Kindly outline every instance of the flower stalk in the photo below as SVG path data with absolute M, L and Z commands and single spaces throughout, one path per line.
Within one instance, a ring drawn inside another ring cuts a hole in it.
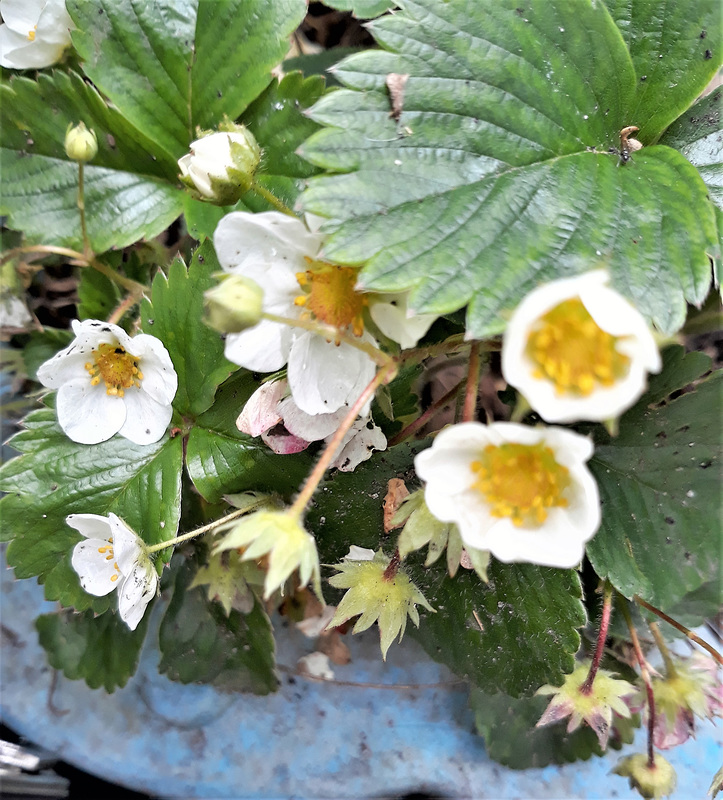
M 84 164 L 81 160 L 78 164 L 78 187 L 77 206 L 79 211 L 81 231 L 83 243 L 83 250 L 84 256 L 89 263 L 93 260 L 94 253 L 88 236 L 85 212 L 84 191 Z
M 465 382 L 465 379 L 459 382 L 443 396 L 436 401 L 423 413 L 388 441 L 390 447 L 400 443 L 411 437 L 427 423 L 432 417 L 452 400 L 456 397 Z
M 629 630 L 633 648 L 641 670 L 641 676 L 645 685 L 648 705 L 648 736 L 647 749 L 648 767 L 652 770 L 655 766 L 654 741 L 655 718 L 656 719 L 654 694 L 652 683 L 640 642 L 625 600 L 621 597 L 622 601 L 620 607 Z
M 591 693 L 594 680 L 600 665 L 604 649 L 612 611 L 612 586 L 609 581 L 605 581 L 603 592 L 603 605 L 600 625 L 595 650 L 587 678 L 580 689 L 581 693 L 586 694 Z
M 378 387 L 392 379 L 396 371 L 396 363 L 390 359 L 379 371 L 359 396 L 349 411 L 325 449 L 294 502 L 287 512 L 290 516 L 300 519 L 308 503 L 311 499 L 343 440 L 367 401 L 374 395 Z
M 650 604 L 635 594 L 633 599 L 639 605 L 662 619 L 682 633 L 690 640 L 694 642 L 707 651 L 719 665 L 723 666 L 723 657 L 715 648 L 692 631 L 660 610 Z
M 479 342 L 473 342 L 470 348 L 468 370 L 463 409 L 462 412 L 462 422 L 468 422 L 475 421 L 476 417 L 476 409 L 481 369 L 480 346 Z
M 293 212 L 288 206 L 271 192 L 256 181 L 252 181 L 251 190 L 263 198 L 278 211 L 294 218 L 298 218 L 298 215 Z

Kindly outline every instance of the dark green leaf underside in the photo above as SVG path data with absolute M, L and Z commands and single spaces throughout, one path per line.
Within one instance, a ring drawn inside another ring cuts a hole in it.
M 587 548 L 588 556 L 600 577 L 608 577 L 619 591 L 629 597 L 636 594 L 663 609 L 669 609 L 685 595 L 718 576 L 720 549 L 720 455 L 721 449 L 720 406 L 722 373 L 718 372 L 698 385 L 695 390 L 657 409 L 639 404 L 622 418 L 618 437 L 597 448 L 590 465 L 599 485 L 603 509 L 603 525 Z M 691 379 L 689 371 L 682 380 Z
M 81 615 L 70 612 L 40 615 L 36 621 L 40 644 L 45 649 L 49 663 L 55 669 L 61 670 L 66 677 L 72 680 L 83 679 L 92 690 L 102 687 L 111 694 L 116 688 L 122 688 L 136 671 L 140 653 L 147 629 L 148 612 L 135 631 L 130 631 L 117 614 L 106 614 L 98 618 L 90 610 Z

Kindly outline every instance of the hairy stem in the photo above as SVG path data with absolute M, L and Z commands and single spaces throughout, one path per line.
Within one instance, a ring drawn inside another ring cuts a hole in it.
M 373 345 L 358 338 L 347 334 L 332 326 L 309 319 L 291 318 L 265 312 L 260 317 L 269 321 L 311 331 L 325 337 L 328 341 L 343 342 L 367 354 L 377 364 L 382 367 L 392 362 L 393 358 Z
M 382 576 L 383 580 L 388 581 L 392 581 L 395 577 L 398 571 L 401 561 L 400 552 L 397 546 Z
M 656 615 L 681 632 L 690 640 L 694 642 L 706 650 L 716 661 L 719 665 L 723 666 L 723 657 L 715 648 L 692 631 L 660 610 L 645 601 L 641 598 L 635 595 L 633 599 L 639 605 Z
M 459 392 L 465 381 L 464 379 L 458 383 L 443 396 L 436 401 L 421 415 L 389 440 L 388 445 L 390 447 L 400 443 L 413 435 L 425 425 L 435 414 L 452 400 Z
M 641 670 L 641 676 L 645 684 L 648 706 L 648 740 L 647 744 L 648 766 L 651 770 L 655 767 L 654 754 L 654 746 L 653 742 L 656 712 L 653 688 L 646 662 L 625 598 L 619 596 L 621 601 L 620 607 L 629 630 L 633 648 Z
M 590 694 L 603 654 L 612 611 L 612 585 L 606 580 L 604 586 L 602 615 L 595 650 L 588 675 L 580 690 L 581 694 Z
M 470 348 L 468 372 L 462 414 L 462 422 L 468 422 L 476 420 L 476 409 L 481 369 L 480 346 L 479 342 L 473 342 Z
M 282 213 L 298 219 L 298 215 L 294 213 L 291 209 L 271 192 L 260 184 L 254 181 L 250 189 L 262 197 L 275 208 Z
M 81 231 L 83 243 L 83 249 L 85 257 L 90 263 L 94 254 L 88 235 L 86 221 L 84 195 L 84 164 L 82 161 L 78 163 L 78 189 L 77 206 L 79 211 Z
M 259 501 L 243 508 L 230 513 L 206 525 L 166 541 L 146 547 L 146 552 L 149 554 L 163 550 L 209 532 L 239 517 L 257 509 L 266 502 L 262 498 Z
M 353 424 L 365 404 L 374 394 L 379 386 L 391 379 L 396 369 L 396 364 L 392 360 L 380 369 L 372 380 L 363 391 L 352 406 L 331 440 L 326 447 L 321 456 L 305 483 L 296 499 L 288 511 L 289 515 L 300 518 L 328 468 L 335 456 L 344 437 Z

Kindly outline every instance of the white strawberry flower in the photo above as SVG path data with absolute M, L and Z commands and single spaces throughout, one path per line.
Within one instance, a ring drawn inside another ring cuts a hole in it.
M 38 380 L 46 387 L 58 390 L 56 405 L 59 424 L 69 438 L 82 444 L 94 444 L 107 440 L 117 433 L 137 444 L 149 444 L 157 441 L 164 435 L 172 415 L 172 402 L 177 389 L 178 379 L 169 355 L 160 340 L 150 335 L 141 334 L 131 338 L 121 327 L 98 320 L 75 321 L 71 323 L 76 337 L 71 344 L 43 364 L 38 370 Z
M 334 413 L 310 415 L 301 410 L 288 392 L 288 383 L 284 378 L 262 384 L 250 397 L 236 421 L 237 428 L 242 432 L 255 437 L 259 436 L 275 452 L 281 454 L 297 453 L 307 448 L 311 442 L 322 440 L 329 442 L 347 414 L 347 408 L 343 407 Z M 372 450 L 385 450 L 388 442 L 381 429 L 372 422 L 368 403 L 341 442 L 337 455 L 329 467 L 352 472 L 357 465 L 371 457 Z
M 374 319 L 374 304 L 399 305 L 398 296 L 366 294 L 356 291 L 357 269 L 325 263 L 319 256 L 324 238 L 322 234 L 310 231 L 302 221 L 274 211 L 257 214 L 234 212 L 221 219 L 214 234 L 214 243 L 219 261 L 225 271 L 255 280 L 264 290 L 264 312 L 290 318 L 313 318 L 371 345 L 377 344 L 363 326 L 367 307 Z M 370 355 L 344 342 L 329 341 L 321 335 L 267 320 L 263 320 L 252 329 L 227 335 L 225 353 L 229 360 L 252 371 L 273 372 L 288 364 L 288 383 L 297 406 L 309 415 L 328 414 L 352 404 L 374 376 L 376 368 Z M 429 316 L 421 325 L 419 318 L 408 318 L 400 312 L 390 323 L 384 320 L 378 326 L 390 338 L 407 346 L 415 343 L 435 319 Z
M 75 27 L 65 7 L 65 0 L 0 0 L 0 12 L 3 22 L 0 26 L 0 66 L 13 69 L 37 69 L 53 65 L 62 57 L 63 51 L 71 44 L 70 31 Z
M 648 372 L 659 372 L 662 365 L 657 346 L 644 318 L 626 299 L 607 285 L 608 274 L 599 270 L 576 277 L 557 280 L 537 288 L 527 295 L 514 312 L 506 329 L 502 354 L 502 371 L 507 382 L 519 390 L 533 408 L 548 422 L 603 421 L 615 418 L 632 405 L 646 390 Z
M 436 438 L 432 447 L 418 454 L 415 460 L 416 473 L 426 482 L 425 501 L 431 513 L 441 521 L 456 523 L 466 546 L 480 550 L 488 550 L 502 562 L 527 562 L 556 567 L 574 568 L 583 557 L 585 543 L 593 537 L 600 524 L 600 502 L 596 482 L 584 464 L 594 452 L 590 439 L 561 428 L 536 428 L 504 422 L 487 425 L 470 422 L 446 428 Z
M 121 618 L 131 630 L 135 630 L 143 616 L 147 606 L 156 594 L 158 585 L 158 575 L 142 541 L 115 513 L 109 513 L 107 517 L 93 514 L 72 514 L 66 517 L 66 523 L 80 533 L 85 539 L 76 544 L 73 550 L 71 561 L 73 568 L 79 577 L 82 588 L 92 596 L 104 596 L 118 589 L 118 610 Z

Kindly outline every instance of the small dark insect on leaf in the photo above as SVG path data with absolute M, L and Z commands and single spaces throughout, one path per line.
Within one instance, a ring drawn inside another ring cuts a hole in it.
M 403 106 L 404 91 L 406 83 L 410 74 L 389 73 L 386 77 L 386 83 L 390 96 L 392 108 L 390 115 L 395 121 L 399 121 Z
M 636 132 L 640 129 L 636 126 L 628 126 L 620 130 L 620 150 L 619 152 L 621 163 L 626 164 L 630 159 L 631 153 L 643 148 L 643 144 L 636 139 L 630 137 L 631 134 Z
M 710 49 L 706 49 L 704 56 L 705 60 L 708 60 L 712 58 L 712 52 Z

